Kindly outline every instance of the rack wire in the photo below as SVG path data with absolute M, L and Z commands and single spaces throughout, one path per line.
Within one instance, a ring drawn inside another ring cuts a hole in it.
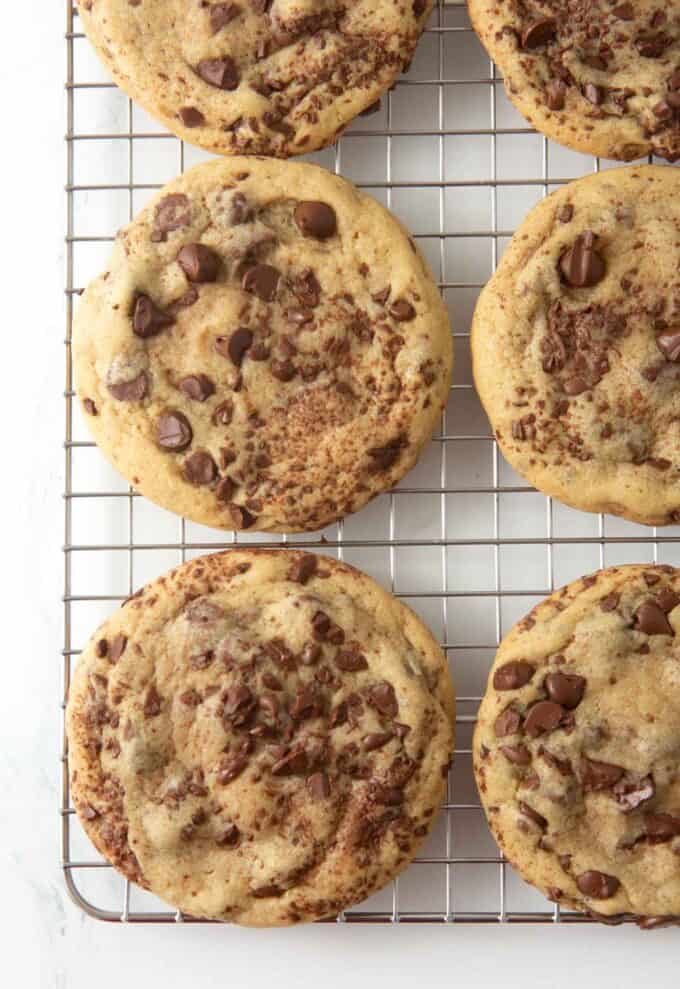
M 448 923 L 588 922 L 580 915 L 560 910 L 522 882 L 505 862 L 488 832 L 472 777 L 471 734 L 490 663 L 502 637 L 519 617 L 556 587 L 596 568 L 621 562 L 663 562 L 680 565 L 680 527 L 649 529 L 610 517 L 577 513 L 535 492 L 503 461 L 473 388 L 468 351 L 469 321 L 477 294 L 494 269 L 511 232 L 534 203 L 565 181 L 613 165 L 565 150 L 533 132 L 506 100 L 501 81 L 470 27 L 464 0 L 438 0 L 409 73 L 386 95 L 377 114 L 357 120 L 334 148 L 307 157 L 354 181 L 402 217 L 429 260 L 451 315 L 456 351 L 454 380 L 440 429 L 414 470 L 394 489 L 357 514 L 320 533 L 291 538 L 216 532 L 175 517 L 153 506 L 119 478 L 90 441 L 74 397 L 71 358 L 71 323 L 76 298 L 89 279 L 103 267 L 116 231 L 170 178 L 207 155 L 167 134 L 107 80 L 83 33 L 72 0 L 66 0 L 67 92 L 67 156 L 64 621 L 62 710 L 66 703 L 73 663 L 92 629 L 140 585 L 187 558 L 233 545 L 299 546 L 337 556 L 364 569 L 422 616 L 438 637 L 451 662 L 458 693 L 456 757 L 439 821 L 418 859 L 398 880 L 363 904 L 340 915 L 337 922 Z M 96 853 L 80 827 L 70 799 L 66 744 L 62 721 L 61 859 L 67 887 L 75 902 L 92 917 L 113 922 L 195 922 L 123 879 Z

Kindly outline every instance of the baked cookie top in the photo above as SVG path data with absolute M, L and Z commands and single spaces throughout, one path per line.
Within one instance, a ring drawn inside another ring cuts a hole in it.
M 79 0 L 79 15 L 86 32 L 118 86 L 179 137 L 216 153 L 258 153 L 283 157 L 309 152 L 333 143 L 355 116 L 375 104 L 409 63 L 432 6 L 432 0 L 354 0 L 349 4 L 340 0 L 237 0 L 230 2 L 190 0 Z
M 108 267 L 87 289 L 76 312 L 73 339 L 76 385 L 90 429 L 103 451 L 140 492 L 164 507 L 218 529 L 315 530 L 363 506 L 371 497 L 396 483 L 410 468 L 433 431 L 449 393 L 453 346 L 447 313 L 427 265 L 397 220 L 374 200 L 317 166 L 235 156 L 199 165 L 166 187 L 118 237 Z
M 545 600 L 513 628 L 498 650 L 481 707 L 473 742 L 474 766 L 482 801 L 493 834 L 511 863 L 549 898 L 565 906 L 614 920 L 632 914 L 642 926 L 654 926 L 680 919 L 680 571 L 668 566 L 624 566 L 602 571 L 572 583 Z
M 578 509 L 616 514 L 638 522 L 661 525 L 680 521 L 680 170 L 668 167 L 643 166 L 609 170 L 564 186 L 533 209 L 514 236 L 493 278 L 482 292 L 473 320 L 472 341 L 474 373 L 477 388 L 505 458 L 537 488 Z
M 506 91 L 511 101 L 536 129 L 557 141 L 580 152 L 628 161 L 651 154 L 675 161 L 680 155 L 680 7 L 662 0 L 587 0 L 469 0 L 468 7 L 474 29 L 503 74 Z
M 430 828 L 444 792 L 453 741 L 454 697 L 445 657 L 419 618 L 364 574 L 334 560 L 300 552 L 252 550 L 227 552 L 190 561 L 144 588 L 100 627 L 81 657 L 71 683 L 67 721 L 72 797 L 82 824 L 97 848 L 125 875 L 188 914 L 253 925 L 286 925 L 330 916 L 368 896 L 407 865 Z

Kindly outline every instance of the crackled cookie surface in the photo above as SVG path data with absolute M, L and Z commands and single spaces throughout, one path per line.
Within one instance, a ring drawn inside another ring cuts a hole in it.
M 544 200 L 530 214 L 514 236 L 497 271 L 480 296 L 473 323 L 472 340 L 474 374 L 477 388 L 504 455 L 513 466 L 540 490 L 582 510 L 610 512 L 638 522 L 663 525 L 680 522 L 680 172 L 677 168 L 645 166 L 612 169 L 567 185 Z
M 417 616 L 363 574 L 334 560 L 295 551 L 230 551 L 189 562 L 144 588 L 99 628 L 80 659 L 71 684 L 67 717 L 72 798 L 84 827 L 97 848 L 128 877 L 189 914 L 253 925 L 284 925 L 327 917 L 368 896 L 406 866 L 429 830 L 443 795 L 453 739 L 454 698 L 445 657 Z
M 218 153 L 260 153 L 282 157 L 313 151 L 333 142 L 356 115 L 377 102 L 411 59 L 432 5 L 431 0 L 354 0 L 349 4 L 340 0 L 237 0 L 230 2 L 188 0 L 79 0 L 79 14 L 86 32 L 117 84 L 176 135 Z
M 452 358 L 451 334 L 446 311 L 427 267 L 400 224 L 379 203 L 317 166 L 235 157 L 200 165 L 169 185 L 118 237 L 107 270 L 87 288 L 76 313 L 73 347 L 77 390 L 87 422 L 102 450 L 139 491 L 164 507 L 216 528 L 291 531 L 317 529 L 358 508 L 407 473 L 431 434 L 448 396 Z
M 473 745 L 476 778 L 491 830 L 510 861 L 526 879 L 559 904 L 615 920 L 631 914 L 645 928 L 680 920 L 680 571 L 668 566 L 624 566 L 594 573 L 553 594 L 516 625 L 499 647 L 480 710 Z
M 472 23 L 486 48 L 503 73 L 506 91 L 517 108 L 539 131 L 569 147 L 585 153 L 629 161 L 652 153 L 674 162 L 680 155 L 680 6 L 656 0 L 498 0 L 468 0 Z

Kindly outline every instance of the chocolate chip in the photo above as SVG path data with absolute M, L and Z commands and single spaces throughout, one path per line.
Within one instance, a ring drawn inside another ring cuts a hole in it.
M 230 502 L 233 497 L 236 487 L 235 483 L 229 477 L 223 477 L 218 483 L 215 489 L 215 494 L 218 500 L 224 502 Z
M 95 647 L 95 651 L 98 658 L 104 658 L 108 655 L 109 646 L 108 642 L 105 638 L 101 638 L 103 639 L 98 640 Z
M 529 750 L 526 746 L 520 744 L 515 746 L 501 746 L 501 750 L 505 757 L 513 764 L 523 766 L 531 764 L 531 754 Z
M 636 39 L 634 43 L 640 55 L 647 58 L 653 59 L 660 58 L 668 47 L 672 44 L 672 39 L 669 35 L 661 34 L 651 36 L 643 36 Z
M 235 529 L 240 530 L 250 529 L 257 521 L 256 517 L 249 512 L 246 508 L 232 503 L 228 507 L 232 523 Z
M 280 278 L 280 272 L 273 266 L 266 264 L 258 264 L 247 270 L 243 276 L 242 283 L 243 290 L 256 296 L 263 301 L 270 302 L 275 298 Z
M 521 800 L 518 803 L 520 813 L 532 821 L 542 830 L 546 830 L 548 825 L 548 820 L 536 811 L 529 805 Z
M 645 601 L 635 612 L 633 628 L 648 635 L 665 635 L 674 636 L 674 631 L 665 613 L 659 605 L 654 601 Z
M 172 316 L 162 310 L 146 295 L 141 294 L 136 297 L 133 315 L 133 331 L 138 337 L 147 338 L 154 336 L 172 324 L 174 320 Z
M 86 804 L 80 807 L 80 811 L 81 817 L 88 821 L 94 820 L 100 816 L 100 814 L 91 804 Z
M 307 754 L 304 749 L 299 748 L 292 750 L 274 763 L 271 769 L 272 774 L 278 776 L 283 776 L 298 775 L 306 773 L 309 767 Z
M 312 554 L 302 554 L 293 564 L 289 572 L 289 580 L 305 585 L 308 581 L 316 572 L 318 564 L 318 559 L 316 555 Z
M 529 736 L 533 738 L 552 731 L 559 727 L 565 712 L 561 705 L 550 701 L 539 701 L 531 706 L 525 718 L 524 729 Z
M 96 405 L 94 401 L 90 398 L 83 398 L 83 407 L 86 412 L 90 415 L 96 416 L 98 413 Z
M 674 114 L 674 110 L 670 103 L 666 100 L 661 100 L 652 107 L 652 111 L 659 120 L 666 121 L 671 120 Z
M 254 216 L 254 210 L 242 192 L 235 192 L 232 196 L 229 204 L 228 219 L 230 224 L 235 226 L 250 222 Z
M 565 393 L 573 397 L 577 396 L 588 390 L 588 383 L 582 376 L 574 376 L 576 377 L 568 378 L 562 382 Z
M 633 4 L 628 1 L 617 6 L 612 12 L 614 16 L 622 20 L 627 21 L 633 20 L 635 15 Z
M 216 836 L 215 840 L 217 845 L 224 847 L 237 847 L 240 841 L 240 832 L 237 826 L 232 823 L 227 826 L 222 832 Z
M 156 442 L 161 448 L 175 452 L 180 452 L 186 449 L 192 442 L 193 432 L 189 421 L 183 413 L 176 411 L 163 413 L 156 421 Z
M 656 343 L 658 348 L 667 360 L 673 362 L 680 362 L 680 330 L 664 332 L 656 337 Z
M 179 116 L 183 124 L 188 128 L 195 128 L 201 126 L 205 123 L 205 117 L 196 107 L 182 107 L 179 111 Z
M 532 50 L 547 44 L 555 38 L 557 30 L 557 24 L 555 20 L 551 18 L 542 18 L 531 22 L 522 30 L 521 41 L 522 48 L 526 50 Z
M 209 11 L 210 26 L 213 34 L 215 34 L 237 17 L 241 10 L 237 4 L 228 2 L 229 3 L 215 3 L 210 6 Z
M 232 421 L 234 408 L 232 400 L 226 400 L 214 409 L 212 419 L 214 424 L 225 426 L 230 425 Z
M 262 682 L 268 689 L 276 691 L 281 691 L 283 688 L 281 681 L 272 673 L 268 671 L 264 671 L 262 674 Z
M 534 666 L 522 660 L 509 662 L 498 668 L 495 672 L 493 678 L 493 685 L 496 690 L 501 691 L 517 690 L 529 683 L 535 671 Z
M 307 786 L 311 795 L 314 800 L 320 800 L 325 799 L 330 796 L 331 789 L 327 774 L 323 772 L 317 772 L 308 777 L 307 782 Z
M 200 693 L 193 688 L 189 688 L 180 695 L 179 700 L 185 705 L 189 707 L 198 707 L 202 702 L 202 697 Z
M 183 246 L 177 256 L 177 260 L 189 281 L 196 283 L 208 283 L 213 282 L 217 279 L 220 263 L 219 256 L 210 248 L 202 244 L 193 243 Z
M 596 237 L 594 233 L 588 230 L 578 236 L 572 247 L 563 254 L 559 264 L 563 276 L 567 283 L 573 287 L 591 287 L 601 281 L 605 274 L 605 264 L 602 258 L 594 248 Z
M 620 601 L 620 594 L 616 592 L 612 592 L 600 601 L 600 606 L 601 610 L 606 613 L 612 612 L 616 610 Z
M 313 665 L 318 661 L 322 654 L 321 646 L 317 643 L 307 642 L 300 653 L 300 662 L 304 665 L 308 666 Z
M 655 784 L 652 776 L 648 775 L 643 778 L 630 781 L 623 779 L 615 784 L 612 789 L 612 793 L 624 813 L 628 813 L 636 809 L 643 803 L 652 798 L 655 793 Z
M 271 374 L 278 380 L 285 383 L 289 382 L 295 377 L 297 372 L 295 366 L 289 359 L 284 360 L 272 360 L 270 367 Z
M 586 684 L 584 677 L 556 672 L 547 675 L 543 684 L 550 699 L 561 706 L 571 710 L 577 707 L 582 699 Z
M 599 86 L 591 82 L 587 82 L 583 88 L 583 95 L 587 101 L 596 106 L 601 105 L 604 100 L 604 90 Z
M 311 269 L 305 269 L 302 273 L 291 286 L 293 291 L 301 305 L 312 308 L 314 308 L 319 305 L 321 294 L 321 287 L 315 274 Z
M 191 217 L 190 202 L 187 196 L 183 194 L 173 194 L 163 198 L 155 207 L 154 225 L 151 237 L 152 241 L 159 241 L 166 240 L 166 234 L 189 224 Z
M 294 211 L 294 220 L 301 233 L 305 236 L 321 240 L 326 240 L 335 235 L 337 228 L 337 221 L 334 209 L 328 204 L 317 201 L 304 201 L 298 203 Z
M 229 337 L 223 336 L 217 337 L 215 341 L 215 350 L 223 356 L 228 356 L 236 367 L 240 367 L 246 354 L 253 343 L 253 335 L 252 331 L 242 326 L 232 333 Z
M 320 717 L 323 713 L 323 702 L 314 684 L 308 684 L 298 690 L 290 707 L 290 714 L 293 719 L 297 721 L 303 721 L 308 719 Z
M 549 109 L 553 111 L 560 111 L 564 109 L 566 98 L 567 87 L 564 81 L 560 79 L 551 79 L 546 88 L 546 102 Z
M 236 684 L 227 690 L 224 699 L 223 716 L 224 720 L 236 726 L 241 726 L 249 720 L 256 706 L 257 702 L 251 690 L 243 684 Z
M 368 703 L 379 711 L 382 715 L 393 719 L 398 715 L 399 707 L 394 688 L 388 681 L 381 681 L 370 688 L 367 694 Z
M 662 843 L 680 835 L 680 816 L 674 816 L 668 813 L 646 813 L 644 817 L 645 832 L 649 840 L 652 844 Z
M 323 641 L 326 637 L 331 627 L 331 621 L 328 615 L 321 611 L 317 611 L 312 618 L 312 628 L 314 636 L 317 640 Z
M 660 608 L 667 614 L 676 608 L 680 603 L 680 595 L 679 595 L 669 588 L 665 589 L 656 596 L 656 601 Z
M 576 883 L 580 891 L 585 895 L 594 899 L 606 899 L 612 897 L 617 891 L 620 885 L 619 881 L 616 877 L 594 870 L 589 870 L 576 877 Z
M 365 752 L 370 752 L 381 748 L 389 742 L 394 737 L 394 733 L 391 731 L 385 731 L 381 732 L 368 733 L 363 739 L 363 748 Z
M 300 307 L 290 307 L 285 313 L 287 321 L 295 326 L 304 326 L 313 321 L 314 317 L 312 310 Z
M 107 385 L 108 390 L 113 397 L 119 401 L 140 401 L 146 396 L 148 387 L 148 377 L 143 371 L 138 377 L 131 381 Z
M 155 717 L 160 714 L 162 703 L 162 699 L 158 693 L 155 686 L 152 685 L 147 692 L 143 707 L 143 710 L 145 718 Z
M 515 733 L 519 730 L 521 722 L 521 717 L 519 712 L 512 707 L 508 707 L 499 715 L 495 722 L 495 733 L 497 737 L 504 737 Z
M 406 300 L 402 298 L 394 301 L 389 308 L 388 312 L 392 318 L 399 322 L 405 322 L 410 321 L 416 317 L 416 309 Z
M 246 755 L 239 755 L 225 761 L 216 776 L 216 780 L 219 785 L 225 785 L 229 783 L 239 776 L 246 768 L 248 764 L 248 759 Z
M 218 477 L 218 470 L 217 465 L 211 455 L 204 451 L 196 451 L 189 456 L 184 462 L 183 467 L 183 473 L 184 477 L 188 482 L 198 486 L 211 484 Z
M 335 657 L 335 664 L 342 672 L 355 672 L 368 668 L 368 664 L 364 655 L 354 650 L 346 649 L 348 650 L 340 650 Z
M 330 724 L 331 728 L 339 727 L 347 722 L 348 716 L 348 706 L 346 702 L 342 700 L 332 711 L 330 717 Z
M 204 374 L 200 373 L 199 374 L 189 375 L 181 379 L 178 383 L 177 387 L 186 397 L 194 401 L 203 402 L 215 392 L 215 386 L 212 380 Z
M 196 71 L 200 78 L 210 86 L 227 91 L 235 90 L 239 84 L 240 78 L 236 62 L 229 55 L 219 58 L 203 59 L 196 67 Z
M 582 756 L 580 762 L 580 774 L 582 787 L 586 791 L 594 791 L 607 789 L 615 785 L 623 777 L 625 770 L 621 766 L 587 758 Z
M 566 203 L 568 204 L 563 205 L 558 212 L 558 218 L 561 223 L 567 223 L 571 221 L 573 217 L 574 213 L 574 206 L 570 203 Z
M 375 473 L 381 472 L 389 469 L 399 458 L 402 450 L 406 444 L 403 437 L 398 437 L 384 446 L 371 448 L 367 452 L 372 461 L 370 470 Z
M 128 641 L 126 636 L 122 634 L 116 635 L 111 644 L 108 655 L 109 661 L 112 663 L 116 663 L 121 657 L 125 651 Z

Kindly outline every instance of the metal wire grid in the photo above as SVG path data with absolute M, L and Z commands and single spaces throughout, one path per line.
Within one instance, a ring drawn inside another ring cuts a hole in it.
M 456 760 L 437 827 L 415 864 L 386 890 L 337 918 L 339 922 L 584 922 L 584 918 L 549 903 L 517 879 L 490 839 L 472 779 L 470 738 L 489 663 L 504 632 L 539 599 L 568 580 L 599 566 L 639 560 L 680 564 L 680 527 L 654 531 L 606 517 L 577 514 L 533 491 L 505 464 L 476 400 L 467 362 L 467 325 L 474 298 L 497 263 L 502 246 L 528 207 L 551 189 L 582 173 L 609 166 L 559 149 L 531 131 L 506 103 L 501 82 L 470 28 L 463 0 L 438 0 L 411 72 L 386 97 L 379 115 L 357 122 L 332 150 L 311 157 L 366 189 L 402 216 L 427 255 L 451 311 L 456 341 L 456 376 L 441 428 L 419 466 L 397 487 L 362 513 L 312 537 L 228 536 L 166 516 L 108 471 L 81 423 L 73 389 L 70 343 L 74 300 L 85 283 L 78 251 L 94 245 L 107 249 L 117 227 L 81 233 L 80 198 L 90 214 L 96 196 L 125 200 L 124 221 L 173 174 L 156 167 L 154 144 L 177 151 L 175 172 L 202 155 L 143 118 L 129 100 L 117 128 L 106 127 L 109 101 L 122 98 L 114 85 L 83 69 L 81 55 L 88 45 L 71 0 L 67 0 L 67 209 L 63 708 L 67 698 L 72 664 L 90 629 L 140 584 L 188 557 L 235 543 L 316 548 L 361 566 L 421 614 L 438 633 L 454 667 L 458 696 Z M 68 891 L 82 910 L 99 919 L 122 922 L 194 922 L 123 880 L 92 848 L 79 826 L 70 799 L 65 737 L 62 731 L 61 855 Z M 84 95 L 96 102 L 95 127 L 81 125 L 78 101 Z M 107 155 L 120 161 L 124 147 L 123 179 L 114 181 L 106 173 Z M 97 153 L 83 156 L 83 149 L 94 146 Z

